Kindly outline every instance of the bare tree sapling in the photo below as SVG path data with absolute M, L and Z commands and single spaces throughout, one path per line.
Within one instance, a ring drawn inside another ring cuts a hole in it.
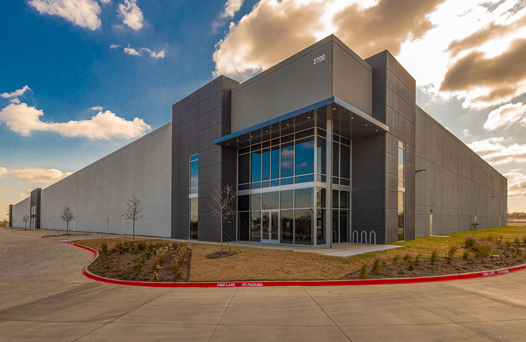
M 142 218 L 143 216 L 143 209 L 141 201 L 136 197 L 133 194 L 132 199 L 131 199 L 127 201 L 128 208 L 126 214 L 126 219 L 128 219 L 132 220 L 133 224 L 133 241 L 135 241 L 135 227 L 136 221 Z
M 220 218 L 221 236 L 221 257 L 223 257 L 223 237 L 224 233 L 223 226 L 223 222 L 231 217 L 235 215 L 235 209 L 233 206 L 235 198 L 235 193 L 233 190 L 232 186 L 227 184 L 222 187 L 224 188 L 217 188 L 214 193 L 212 197 L 212 204 L 210 205 L 213 215 L 214 215 Z
M 25 214 L 23 217 L 23 219 L 22 219 L 25 224 L 25 229 L 27 229 L 27 223 L 28 223 L 30 219 L 29 215 Z
M 74 215 L 73 212 L 69 206 L 64 206 L 63 209 L 61 216 L 61 219 L 66 222 L 67 226 L 67 236 L 69 233 L 69 222 L 73 220 L 74 219 Z

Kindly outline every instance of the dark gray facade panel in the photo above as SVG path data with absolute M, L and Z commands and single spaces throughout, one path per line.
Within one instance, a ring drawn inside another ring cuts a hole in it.
M 171 200 L 177 202 L 172 207 L 172 218 L 171 237 L 176 238 L 188 238 L 189 234 L 189 167 L 191 155 L 198 154 L 199 158 L 198 179 L 198 239 L 206 241 L 220 241 L 220 227 L 218 219 L 214 219 L 210 206 L 212 202 L 211 197 L 216 189 L 221 187 L 225 180 L 230 178 L 231 171 L 226 177 L 222 175 L 225 168 L 221 164 L 227 161 L 229 167 L 234 167 L 233 171 L 235 176 L 235 157 L 225 158 L 223 150 L 224 148 L 213 144 L 213 140 L 230 133 L 230 105 L 231 89 L 239 83 L 226 77 L 220 76 L 177 103 L 173 107 L 173 113 L 178 115 L 179 128 L 175 124 L 174 129 L 179 129 L 179 139 L 173 139 L 173 146 L 172 151 L 178 151 L 178 158 L 174 155 L 172 160 L 177 160 L 177 168 L 173 168 L 173 183 L 179 185 Z M 235 225 L 230 224 L 234 229 L 232 236 L 235 239 Z M 234 176 L 232 187 L 236 188 Z
M 352 228 L 360 234 L 364 230 L 368 235 L 373 228 L 377 235 L 377 243 L 385 243 L 386 211 L 386 194 L 385 190 L 386 178 L 386 134 L 381 134 L 375 136 L 353 141 L 352 148 L 352 182 L 353 186 L 352 197 L 353 208 L 352 209 Z M 369 187 L 376 182 L 377 183 L 374 188 Z
M 29 227 L 32 229 L 39 229 L 41 228 L 41 224 L 40 220 L 41 216 L 41 188 L 36 188 L 38 189 L 33 190 L 30 195 L 30 220 Z M 34 211 L 31 211 L 31 207 L 35 207 Z
M 399 140 L 405 142 L 406 146 L 405 152 L 406 162 L 406 180 L 405 185 L 407 197 L 407 189 L 414 191 L 408 195 L 414 195 L 415 184 L 414 175 L 415 165 L 416 123 L 415 96 L 416 82 L 411 76 L 388 51 L 384 51 L 365 60 L 373 67 L 373 117 L 389 126 L 389 131 L 386 135 L 386 159 L 391 159 L 397 157 Z M 386 209 L 398 208 L 392 202 L 398 194 L 398 183 L 392 182 L 386 182 L 385 190 L 387 202 L 385 208 L 387 222 L 394 222 L 398 212 Z M 415 209 L 414 202 L 406 199 L 405 214 L 405 240 L 415 236 Z M 398 242 L 397 226 L 390 226 L 386 223 L 385 243 Z M 390 173 L 392 169 L 391 165 L 387 164 L 386 173 Z M 393 174 L 397 175 L 397 171 Z
M 11 203 L 9 206 L 9 227 L 13 227 L 13 206 Z

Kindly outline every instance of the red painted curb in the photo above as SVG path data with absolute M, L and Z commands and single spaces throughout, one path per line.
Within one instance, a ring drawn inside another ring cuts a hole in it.
M 244 287 L 264 287 L 287 286 L 352 286 L 375 285 L 385 285 L 406 284 L 449 281 L 482 278 L 503 275 L 516 272 L 521 271 L 526 269 L 526 264 L 504 269 L 495 270 L 484 272 L 469 273 L 430 277 L 408 278 L 372 279 L 358 280 L 340 280 L 318 281 L 277 281 L 243 282 L 196 282 L 192 283 L 184 282 L 147 282 L 119 280 L 101 277 L 90 272 L 87 268 L 98 256 L 98 251 L 91 248 L 73 243 L 47 238 L 43 236 L 38 236 L 12 231 L 11 232 L 34 237 L 38 237 L 68 244 L 92 252 L 95 258 L 82 269 L 82 274 L 90 279 L 110 284 L 133 286 L 164 288 L 221 288 Z

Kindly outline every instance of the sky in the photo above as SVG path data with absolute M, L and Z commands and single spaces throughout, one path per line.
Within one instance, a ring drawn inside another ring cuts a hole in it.
M 165 0 L 6 0 L 0 2 L 0 124 L 0 219 L 7 218 L 8 206 L 27 197 L 33 188 L 44 188 L 171 121 L 171 105 L 221 74 L 242 82 L 333 33 L 364 59 L 386 49 L 392 53 L 417 81 L 417 104 L 508 178 L 509 192 L 508 202 L 509 212 L 526 210 L 526 0 L 211 0 L 189 1 Z

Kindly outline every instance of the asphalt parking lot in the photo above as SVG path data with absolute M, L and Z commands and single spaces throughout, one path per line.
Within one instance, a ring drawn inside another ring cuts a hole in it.
M 0 341 L 218 341 L 526 341 L 526 271 L 491 278 L 420 284 L 334 287 L 210 288 L 162 289 L 113 285 L 96 282 L 83 277 L 80 270 L 93 258 L 90 252 L 59 242 L 19 234 L 0 228 Z

